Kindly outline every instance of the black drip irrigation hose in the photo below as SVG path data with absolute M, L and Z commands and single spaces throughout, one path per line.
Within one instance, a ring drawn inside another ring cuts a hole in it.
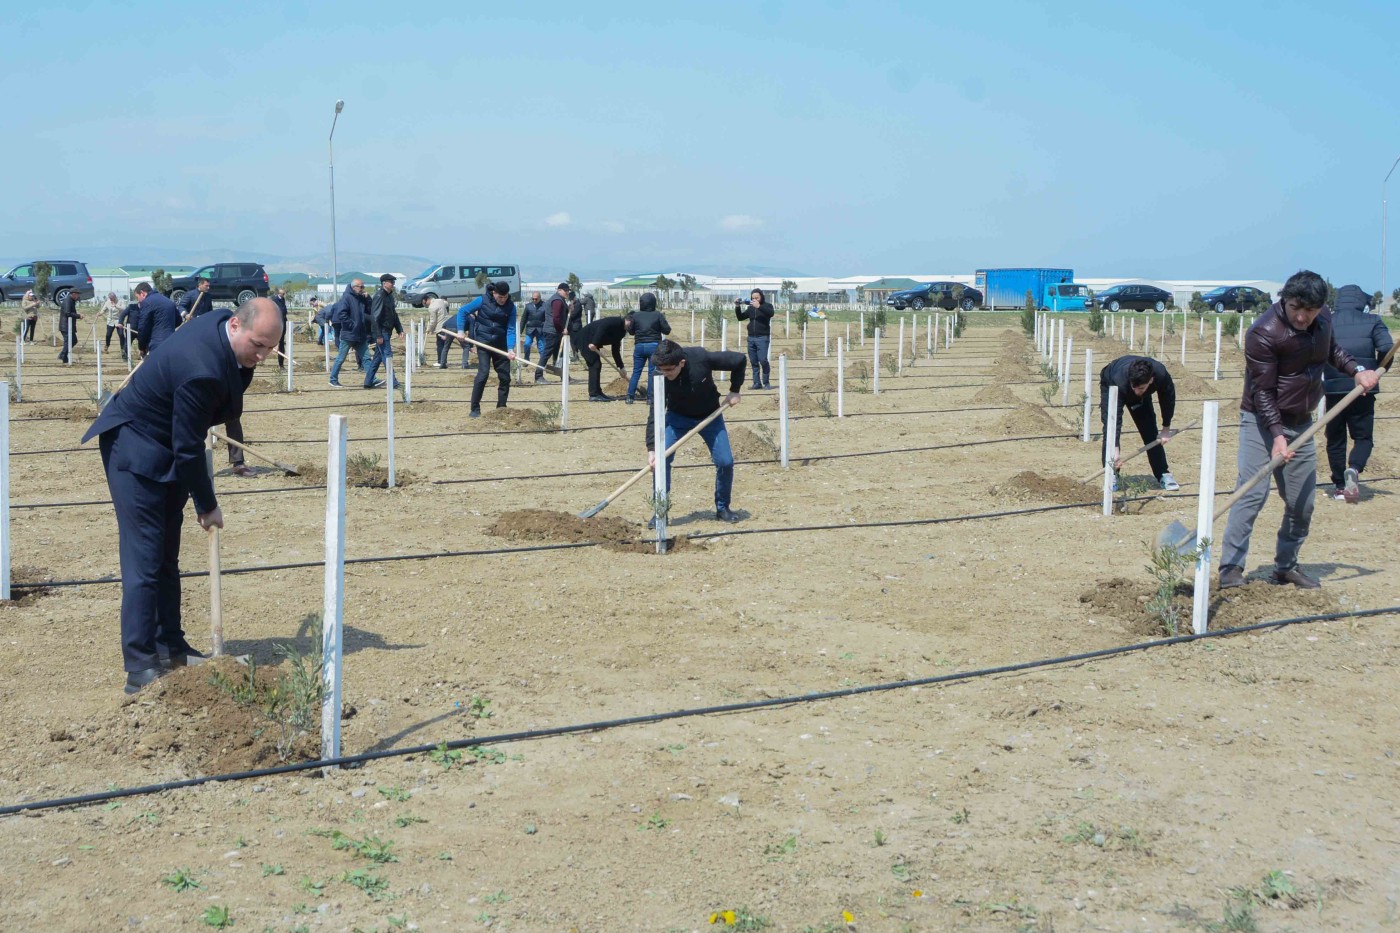
M 729 704 L 690 708 L 605 720 L 381 750 L 238 772 L 226 773 L 31 802 L 0 807 L 0 816 L 77 806 L 216 783 L 257 779 L 324 768 L 357 765 L 384 759 L 429 753 L 438 749 L 454 750 L 605 731 L 614 729 L 691 718 L 722 715 L 840 699 L 869 694 L 971 681 L 978 679 L 1078 663 L 1194 642 L 1298 625 L 1400 614 L 1400 606 L 1286 618 L 1196 634 L 1181 635 L 1080 653 L 935 676 Z

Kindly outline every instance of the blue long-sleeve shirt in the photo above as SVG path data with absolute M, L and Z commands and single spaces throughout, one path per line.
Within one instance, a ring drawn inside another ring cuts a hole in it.
M 458 311 L 456 321 L 456 328 L 457 332 L 472 335 L 469 326 L 468 317 L 481 307 L 483 298 L 479 296 L 468 303 L 461 306 Z

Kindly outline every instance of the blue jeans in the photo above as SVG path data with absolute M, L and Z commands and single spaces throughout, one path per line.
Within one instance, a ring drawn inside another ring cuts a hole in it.
M 707 445 L 716 469 L 715 492 L 715 506 L 717 510 L 728 507 L 732 491 L 734 472 L 734 461 L 723 416 L 721 416 L 701 430 L 700 435 Z M 701 422 L 704 418 L 691 418 L 667 410 L 665 418 L 665 444 L 668 449 L 680 438 Z M 666 490 L 670 493 L 673 455 L 666 460 Z
M 747 347 L 753 383 L 751 388 L 768 387 L 770 375 L 770 365 L 768 358 L 770 336 L 748 336 L 747 341 Z
M 372 360 L 366 368 L 364 387 L 368 388 L 372 386 L 380 366 L 385 365 L 387 374 L 389 367 L 385 362 L 393 357 L 390 341 L 386 338 L 383 343 L 376 343 Z M 399 382 L 395 376 L 395 387 Z
M 545 344 L 543 334 L 538 335 L 524 334 L 521 340 L 523 347 L 523 359 L 530 360 L 532 346 L 537 346 L 541 357 L 543 356 Z
M 364 359 L 368 351 L 366 341 L 355 343 L 345 340 L 341 340 L 335 361 L 329 379 L 333 382 L 338 381 L 340 370 L 352 348 L 355 350 L 358 365 L 362 368 Z
M 651 361 L 652 356 L 659 344 L 655 342 L 634 344 L 633 365 L 627 391 L 627 399 L 635 399 L 639 378 L 643 362 L 647 364 L 648 377 L 647 382 L 647 389 L 649 393 L 656 373 L 655 365 Z

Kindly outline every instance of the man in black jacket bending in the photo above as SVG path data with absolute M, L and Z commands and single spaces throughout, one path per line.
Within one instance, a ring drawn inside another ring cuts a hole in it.
M 626 332 L 623 318 L 615 316 L 601 318 L 581 327 L 578 333 L 579 349 L 588 367 L 589 381 L 589 400 L 593 402 L 609 402 L 614 400 L 612 396 L 606 395 L 601 388 L 602 349 L 610 346 L 613 359 L 619 371 L 625 372 L 620 349 Z
M 732 351 L 710 351 L 696 347 L 683 347 L 668 339 L 661 341 L 651 360 L 667 381 L 665 404 L 665 443 L 668 448 L 721 406 L 715 371 L 728 371 L 730 386 L 724 404 L 731 407 L 739 404 L 745 373 L 745 360 L 742 354 Z M 732 523 L 740 520 L 730 508 L 734 471 L 734 462 L 723 415 L 699 432 L 709 449 L 716 470 L 715 495 L 716 520 Z M 654 448 L 655 403 L 649 396 L 649 412 L 645 435 L 650 467 L 655 468 L 657 453 Z M 672 457 L 666 457 L 666 488 L 670 494 Z M 654 516 L 648 527 L 655 528 Z
M 769 345 L 771 337 L 771 321 L 775 314 L 774 308 L 767 302 L 763 290 L 754 288 L 747 305 L 740 301 L 736 301 L 736 318 L 749 321 L 747 328 L 748 335 L 747 348 L 753 379 L 752 389 L 770 389 Z
M 1335 419 L 1326 425 L 1327 453 L 1334 490 L 1332 495 L 1335 500 L 1356 503 L 1360 498 L 1359 475 L 1365 468 L 1373 447 L 1373 431 L 1376 390 L 1358 397 Z M 1354 284 L 1339 288 L 1333 315 L 1333 332 L 1336 343 L 1349 353 L 1363 370 L 1375 370 L 1393 345 L 1392 336 L 1380 316 L 1369 312 L 1371 297 Z M 1354 386 L 1354 381 L 1329 364 L 1325 372 L 1326 407 L 1331 410 Z M 1349 433 L 1353 444 L 1349 462 L 1347 455 L 1347 437 Z
M 1106 365 L 1100 373 L 1101 417 L 1104 428 L 1099 463 L 1103 462 L 1107 437 L 1109 387 L 1117 385 L 1118 391 L 1118 426 L 1119 437 L 1115 437 L 1115 449 L 1120 445 L 1124 407 L 1131 415 L 1145 445 L 1159 439 L 1164 443 L 1148 451 L 1149 464 L 1161 488 L 1172 492 L 1180 488 L 1169 470 L 1164 448 L 1166 442 L 1175 434 L 1170 429 L 1175 407 L 1175 390 L 1172 378 L 1163 363 L 1147 357 L 1125 355 Z M 1162 418 L 1162 426 L 1159 432 L 1151 398 L 1154 394 L 1158 397 Z M 1121 467 L 1121 455 L 1115 463 L 1115 470 Z

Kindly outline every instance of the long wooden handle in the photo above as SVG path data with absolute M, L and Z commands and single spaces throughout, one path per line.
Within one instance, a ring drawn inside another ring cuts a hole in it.
M 464 341 L 495 354 L 508 358 L 510 353 L 468 337 L 462 337 L 458 333 L 440 328 L 435 332 L 437 334 Z M 530 365 L 542 371 L 548 371 L 544 365 L 517 357 L 517 361 Z
M 1159 438 L 1140 447 L 1131 454 L 1123 458 L 1124 464 L 1140 455 L 1164 443 L 1163 439 Z M 1105 467 L 1101 467 L 1093 473 L 1080 479 L 1079 483 L 1087 483 L 1102 475 L 1105 471 Z M 1173 432 L 1171 438 L 1180 433 L 1190 430 L 1200 423 L 1198 418 L 1183 428 Z
M 658 460 L 658 464 L 662 464 L 666 458 L 671 456 L 680 446 L 693 437 L 715 420 L 722 414 L 727 405 L 722 405 L 670 446 Z M 653 467 L 649 465 L 640 470 L 604 499 L 602 505 L 607 505 L 652 471 Z
M 243 451 L 253 457 L 276 467 L 284 472 L 294 475 L 299 475 L 297 470 L 260 452 L 256 449 L 250 446 L 232 439 L 225 435 L 211 429 L 209 433 L 216 439 L 220 440 L 231 446 Z
M 216 657 L 224 654 L 224 638 L 222 614 L 221 584 L 220 529 L 212 526 L 209 530 L 210 554 L 211 635 L 212 653 Z

